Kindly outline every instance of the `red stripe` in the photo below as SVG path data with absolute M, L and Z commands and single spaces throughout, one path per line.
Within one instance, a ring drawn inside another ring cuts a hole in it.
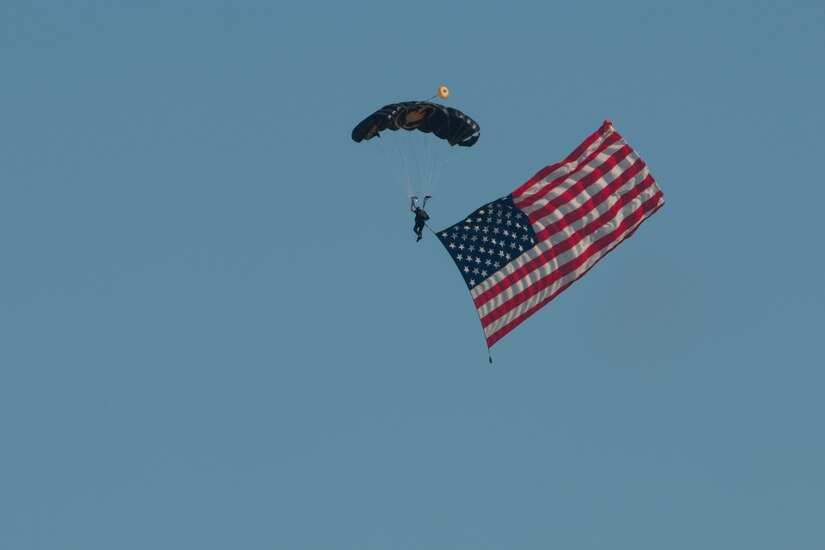
M 529 180 L 515 191 L 511 194 L 515 197 L 518 197 L 527 189 L 544 178 L 562 165 L 572 162 L 579 158 L 588 148 L 604 134 L 609 131 L 612 125 L 609 120 L 605 120 L 601 128 L 592 134 L 583 142 L 562 162 L 547 166 L 538 172 Z M 613 132 L 618 136 L 618 132 Z
M 630 190 L 604 213 L 581 229 L 575 232 L 565 241 L 556 245 L 540 256 L 528 262 L 484 292 L 478 295 L 475 299 L 477 307 L 482 305 L 531 272 L 539 266 L 546 263 L 571 247 L 615 217 L 620 209 L 639 194 L 641 190 L 655 182 L 650 175 L 646 179 Z M 626 170 L 616 180 L 622 180 L 620 185 L 626 183 L 635 173 L 630 176 Z M 582 217 L 581 209 L 577 209 L 578 217 Z
M 605 160 L 603 164 L 593 169 L 591 173 L 584 177 L 577 183 L 557 197 L 547 202 L 543 207 L 527 215 L 534 227 L 543 218 L 549 215 L 560 207 L 569 203 L 594 183 L 603 178 L 605 174 L 613 169 L 634 151 L 628 146 L 624 146 L 614 155 Z M 607 189 L 607 195 L 617 191 L 620 187 L 645 167 L 643 162 L 637 166 L 641 159 L 639 159 L 626 169 L 610 183 L 605 183 L 605 188 L 593 195 L 589 201 L 598 203 L 607 198 L 603 191 Z M 538 240 L 543 240 L 556 232 L 549 232 L 546 228 L 537 233 Z M 596 202 L 596 197 L 603 197 Z M 632 171 L 632 177 L 627 176 Z M 552 226 L 560 223 L 556 221 Z M 591 209 L 586 209 L 585 213 Z
M 560 293 L 582 277 L 600 261 L 616 248 L 624 240 L 632 236 L 644 220 L 654 214 L 665 202 L 660 202 L 663 197 L 663 193 L 659 192 L 653 197 L 645 202 L 646 207 L 640 208 L 637 212 L 649 209 L 647 213 L 639 216 L 638 225 L 632 229 L 629 233 L 617 241 L 615 246 L 609 250 L 588 268 L 574 279 L 561 287 L 551 295 L 526 311 L 494 333 L 486 338 L 488 347 L 490 347 L 528 318 L 542 307 L 552 300 Z M 485 328 L 489 323 L 485 325 L 482 319 L 482 324 Z M 623 222 L 622 226 L 629 225 Z
M 612 134 L 603 141 L 599 148 L 595 150 L 586 158 L 581 161 L 575 169 L 565 173 L 553 180 L 542 181 L 540 186 L 535 192 L 523 195 L 517 198 L 514 195 L 514 202 L 518 208 L 527 208 L 543 198 L 548 193 L 567 180 L 572 178 L 580 172 L 594 169 L 590 164 L 597 156 L 601 154 L 609 147 L 620 141 L 622 137 Z M 633 151 L 629 146 L 625 146 L 629 151 Z M 549 177 L 549 172 L 546 177 Z
M 543 241 L 574 223 L 585 217 L 602 203 L 617 193 L 620 188 L 639 175 L 647 165 L 639 158 L 629 167 L 605 187 L 589 197 L 580 207 L 566 214 L 558 220 L 536 233 L 537 241 Z M 528 216 L 535 227 L 537 223 L 541 218 L 532 214 Z M 550 214 L 556 208 L 548 209 L 542 208 L 542 217 Z M 588 223 L 588 225 L 595 223 L 601 217 Z M 635 185 L 645 185 L 644 180 Z M 564 203 L 568 203 L 575 197 L 571 197 Z M 626 192 L 632 192 L 631 188 Z
M 598 156 L 604 154 L 606 149 L 622 141 L 620 136 L 614 134 L 607 137 L 603 142 L 599 148 L 592 151 L 590 155 L 581 161 L 573 170 L 564 173 L 553 180 L 547 179 L 541 183 L 537 190 L 532 193 L 514 199 L 518 207 L 528 207 L 555 188 L 559 185 L 572 178 L 581 172 L 595 169 L 592 164 Z M 632 152 L 632 149 L 625 142 L 624 146 L 610 155 L 611 157 L 618 154 L 620 150 L 625 148 Z

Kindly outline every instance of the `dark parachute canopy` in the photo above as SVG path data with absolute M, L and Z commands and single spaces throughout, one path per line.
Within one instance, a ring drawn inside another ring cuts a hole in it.
M 416 130 L 426 133 L 431 133 L 453 145 L 468 147 L 474 145 L 480 136 L 480 127 L 473 119 L 456 109 L 425 101 L 410 101 L 386 105 L 360 122 L 352 131 L 352 138 L 356 143 L 380 136 L 379 131 L 404 129 L 410 131 Z

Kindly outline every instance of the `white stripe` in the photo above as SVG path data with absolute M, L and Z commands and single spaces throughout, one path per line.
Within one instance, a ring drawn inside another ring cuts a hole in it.
M 571 200 L 561 205 L 533 223 L 533 228 L 536 234 L 557 222 L 569 213 L 578 209 L 611 184 L 624 173 L 640 158 L 634 153 L 624 158 L 613 168 L 591 184 Z M 618 197 L 631 189 L 638 182 L 642 181 L 644 177 L 640 179 L 637 175 L 628 182 L 624 184 L 614 193 L 607 200 L 614 196 Z M 588 214 L 581 218 L 584 226 L 596 217 Z M 647 167 L 643 166 L 639 173 L 645 175 L 649 173 Z
M 625 231 L 615 240 L 599 252 L 593 255 L 577 269 L 567 274 L 554 283 L 511 311 L 507 314 L 484 328 L 485 336 L 489 337 L 511 323 L 519 319 L 525 314 L 532 314 L 531 309 L 555 293 L 565 285 L 580 277 L 597 262 L 619 244 L 656 210 L 652 208 L 636 223 Z
M 600 147 L 607 137 L 616 132 L 612 125 L 598 138 L 576 159 L 569 162 L 565 163 L 549 174 L 531 186 L 526 190 L 520 194 L 519 200 L 528 200 L 530 196 L 538 192 L 545 186 L 547 181 L 552 181 L 570 173 L 585 159 Z M 624 145 L 624 139 L 618 140 Z
M 616 191 L 580 218 L 558 232 L 545 239 L 493 274 L 471 290 L 473 299 L 484 293 L 513 273 L 520 267 L 546 252 L 555 246 L 566 241 L 575 233 L 581 230 L 595 219 L 609 210 L 621 197 L 643 181 L 650 174 L 645 166 L 641 171 L 625 183 Z M 566 258 L 565 263 L 574 257 L 576 253 L 576 248 L 572 248 L 553 261 L 558 261 L 562 258 Z M 647 192 L 648 198 L 657 192 L 658 188 L 654 182 Z M 507 293 L 511 287 L 513 292 L 522 291 L 522 286 L 514 285 L 503 291 Z M 609 224 L 597 231 L 596 235 L 603 235 Z M 618 212 L 611 222 L 621 219 L 622 213 Z M 488 313 L 485 309 L 483 315 Z M 626 205 L 623 210 L 630 206 Z
M 552 189 L 546 191 L 544 196 L 533 203 L 528 202 L 522 207 L 520 203 L 526 202 L 524 198 L 520 198 L 514 201 L 516 206 L 529 215 L 543 207 L 548 202 L 559 197 L 587 176 L 592 175 L 593 171 L 618 152 L 621 148 L 627 145 L 621 140 L 606 148 L 579 169 L 575 174 L 569 175 L 562 181 L 552 187 Z M 551 179 L 549 177 L 542 180 L 542 184 L 545 188 L 558 178 Z
M 613 232 L 624 219 L 635 211 L 647 200 L 654 196 L 659 191 L 655 183 L 623 207 L 610 221 L 569 249 L 556 257 L 539 265 L 516 282 L 502 289 L 499 294 L 495 295 L 478 309 L 480 317 L 484 317 L 537 282 L 552 275 L 556 271 L 588 250 L 594 242 Z M 520 267 L 551 249 L 554 245 L 564 241 L 571 237 L 578 229 L 572 226 L 556 234 L 548 240 L 539 243 L 507 266 L 507 270 L 511 273 L 516 271 Z M 473 289 L 472 294 L 474 299 L 483 291 L 492 287 L 490 281 L 491 277 Z M 609 200 L 598 206 L 604 212 L 619 199 L 612 195 Z

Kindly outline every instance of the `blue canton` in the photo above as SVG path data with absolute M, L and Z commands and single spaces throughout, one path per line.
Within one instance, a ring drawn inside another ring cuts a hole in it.
M 469 289 L 473 288 L 536 244 L 536 236 L 526 215 L 514 206 L 513 198 L 509 195 L 485 205 L 471 214 L 464 220 L 439 232 L 438 236 L 458 267 Z

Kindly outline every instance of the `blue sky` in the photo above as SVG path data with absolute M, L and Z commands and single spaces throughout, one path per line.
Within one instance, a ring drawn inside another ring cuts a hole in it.
M 825 542 L 823 297 L 821 153 L 825 123 L 825 6 L 820 2 L 417 2 L 6 2 L 0 8 L 0 547 L 14 549 L 160 548 L 575 549 L 822 548 Z M 428 209 L 435 229 L 451 225 L 476 207 L 509 193 L 546 164 L 559 161 L 608 118 L 647 162 L 668 203 L 610 257 L 494 347 L 491 367 L 475 311 L 459 273 L 431 234 L 416 245 L 406 198 L 368 146 L 351 142 L 350 131 L 367 113 L 389 102 L 430 97 L 441 84 L 451 88 L 448 104 L 470 113 L 481 125 L 481 140 L 446 178 Z

